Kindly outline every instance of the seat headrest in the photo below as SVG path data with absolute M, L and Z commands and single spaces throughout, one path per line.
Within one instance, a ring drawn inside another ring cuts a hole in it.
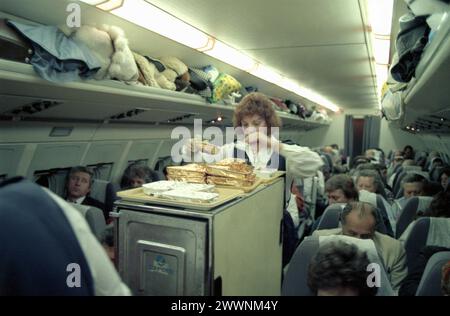
M 423 196 L 419 196 L 418 199 L 418 203 L 417 212 L 423 212 L 427 210 L 428 210 L 429 207 L 433 198 L 434 197 Z
M 378 291 L 377 296 L 393 296 L 394 294 L 391 284 L 387 275 L 385 267 L 380 255 L 377 250 L 374 243 L 371 239 L 360 239 L 348 236 L 340 235 L 334 235 L 330 236 L 319 236 L 319 248 L 327 244 L 340 241 L 350 244 L 355 245 L 359 250 L 364 251 L 367 255 L 370 262 L 376 264 L 380 267 L 380 284 L 381 286 Z
M 423 274 L 419 285 L 416 292 L 416 296 L 442 296 L 441 282 L 442 274 L 442 269 L 445 264 L 450 261 L 450 251 L 444 251 L 433 254 L 427 263 L 425 270 Z
M 359 201 L 368 203 L 375 207 L 377 207 L 377 194 L 375 193 L 364 190 L 360 190 L 359 193 Z
M 427 238 L 426 244 L 430 246 L 438 246 L 447 247 L 450 243 L 450 218 L 441 218 L 431 217 L 429 219 L 430 223 Z

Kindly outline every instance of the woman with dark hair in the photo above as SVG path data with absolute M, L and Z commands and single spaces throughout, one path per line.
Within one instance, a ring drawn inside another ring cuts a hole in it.
M 446 166 L 448 167 L 443 168 L 440 173 L 438 179 L 444 191 L 447 190 L 449 182 L 450 172 L 450 167 Z
M 124 172 L 121 181 L 121 189 L 127 189 L 140 187 L 144 184 L 159 180 L 158 174 L 147 166 L 140 164 L 130 164 Z
M 403 150 L 403 156 L 406 161 L 406 159 L 410 159 L 414 160 L 415 156 L 415 154 L 412 146 L 408 145 L 406 145 Z

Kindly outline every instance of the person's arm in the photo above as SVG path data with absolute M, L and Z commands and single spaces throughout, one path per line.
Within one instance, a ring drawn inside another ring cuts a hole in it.
M 194 139 L 190 139 L 182 148 L 182 157 L 185 162 L 199 163 L 204 162 L 216 162 L 224 159 L 233 157 L 234 143 L 227 144 L 220 146 L 209 147 L 204 148 L 198 144 L 196 144 Z M 214 152 L 208 151 L 205 150 L 211 150 L 209 149 L 214 148 Z
M 392 285 L 392 289 L 397 293 L 403 281 L 406 277 L 408 273 L 406 262 L 406 253 L 402 245 L 399 245 L 396 255 L 395 261 L 394 262 L 391 268 L 390 275 L 390 280 Z
M 50 196 L 60 207 L 63 211 L 75 234 L 88 264 L 94 283 L 95 296 L 126 296 L 131 295 L 129 288 L 122 281 L 120 277 L 105 251 L 91 231 L 86 221 L 80 213 L 71 205 L 63 200 L 51 191 L 46 189 L 46 191 Z
M 302 147 L 297 145 L 293 145 L 283 144 L 279 142 L 279 154 L 285 157 L 287 165 L 287 172 L 291 174 L 294 177 L 306 178 L 315 176 L 318 170 L 323 166 L 323 162 L 320 156 L 315 152 L 311 150 L 307 147 Z

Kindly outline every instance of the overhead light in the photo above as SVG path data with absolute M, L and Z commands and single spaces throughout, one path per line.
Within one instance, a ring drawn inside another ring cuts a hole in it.
M 411 128 L 408 126 L 405 128 L 409 130 Z
M 239 51 L 215 39 L 214 45 L 211 49 L 207 50 L 199 50 L 208 55 L 231 65 L 244 71 L 248 72 L 255 68 L 257 64 L 255 60 Z
M 368 5 L 368 11 L 369 19 L 373 34 L 384 35 L 390 35 L 391 33 L 394 0 L 369 0 Z
M 374 34 L 374 40 L 372 44 L 374 57 L 376 62 L 380 64 L 385 64 L 385 65 L 389 64 L 390 50 L 390 36 L 388 35 L 380 35 Z
M 218 122 L 221 122 L 222 121 L 222 117 L 220 115 L 217 119 Z
M 142 27 L 165 37 L 199 51 L 273 84 L 277 85 L 302 97 L 310 100 L 335 112 L 340 108 L 317 93 L 308 89 L 301 88 L 296 84 L 293 85 L 290 80 L 285 78 L 278 72 L 252 58 L 241 51 L 230 46 L 201 31 L 198 29 L 144 0 L 79 0 L 85 3 L 95 6 Z
M 110 1 L 105 1 L 101 3 L 96 5 L 99 9 L 106 11 L 110 11 L 121 7 L 123 4 L 124 0 L 108 0 Z
M 162 10 L 143 0 L 138 0 L 128 1 L 122 0 L 123 2 L 121 6 L 110 11 L 113 14 L 154 32 L 194 49 L 202 48 L 208 45 L 209 39 L 208 35 Z M 96 7 L 104 6 L 107 4 L 101 4 Z
M 255 69 L 249 72 L 251 73 L 251 74 L 267 81 L 274 84 L 279 85 L 281 82 L 283 78 L 281 74 L 280 74 L 274 70 L 264 65 L 259 63 Z
M 392 21 L 394 0 L 368 0 L 368 17 L 371 28 L 371 38 L 372 50 L 375 60 L 375 69 L 377 80 L 377 89 L 379 100 L 381 97 L 381 90 L 388 77 L 390 50 L 390 41 Z

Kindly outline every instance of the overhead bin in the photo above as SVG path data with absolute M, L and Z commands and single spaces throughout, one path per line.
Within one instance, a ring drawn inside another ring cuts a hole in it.
M 37 76 L 30 65 L 0 59 L 0 100 L 6 100 L 0 104 L 0 117 L 13 116 L 27 120 L 66 120 L 106 122 L 192 124 L 195 117 L 209 123 L 220 115 L 224 118 L 220 125 L 227 126 L 232 124 L 233 106 L 209 104 L 201 96 L 150 87 L 127 85 L 122 82 L 110 80 L 56 83 L 46 81 Z M 246 86 L 256 86 L 262 92 L 270 96 L 281 97 L 305 104 L 314 105 L 315 104 L 295 94 L 192 49 L 172 41 L 102 10 L 81 3 L 84 24 L 103 23 L 117 26 L 124 30 L 132 49 L 139 52 L 152 52 L 152 56 L 177 56 L 190 65 L 213 65 L 237 78 Z M 39 5 L 25 0 L 3 1 L 0 7 L 0 17 L 15 18 L 24 23 L 31 21 L 47 25 L 64 25 L 67 17 L 66 7 L 72 1 L 40 1 Z M 304 120 L 295 115 L 280 112 L 285 128 L 292 128 L 306 130 L 327 125 L 313 120 Z M 44 9 L 49 7 L 54 8 L 51 14 Z M 8 106 L 12 102 L 15 106 Z M 39 110 L 33 111 L 36 106 Z M 31 113 L 27 112 L 31 108 Z
M 450 16 L 449 11 L 443 13 L 438 27 L 431 33 L 429 41 L 425 48 L 415 69 L 414 77 L 403 87 L 396 91 L 389 92 L 389 97 L 385 97 L 382 102 L 384 111 L 388 119 L 392 121 L 398 127 L 414 132 L 425 132 L 450 133 L 450 125 L 444 122 L 450 120 L 450 95 L 448 91 L 448 84 L 450 81 Z

